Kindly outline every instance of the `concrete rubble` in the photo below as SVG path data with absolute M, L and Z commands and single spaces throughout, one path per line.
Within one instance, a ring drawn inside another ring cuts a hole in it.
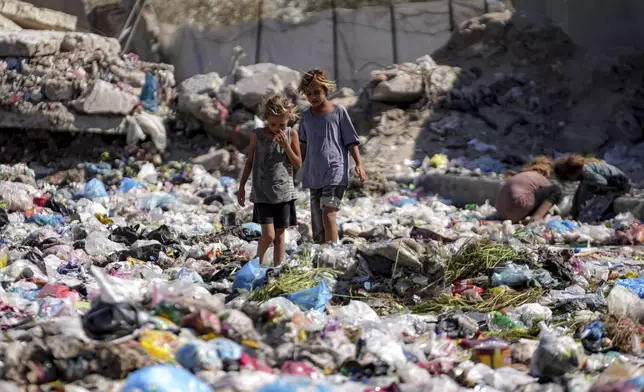
M 115 39 L 94 34 L 74 31 L 75 17 L 13 1 L 3 1 L 0 14 L 25 29 L 10 28 L 0 32 L 0 127 L 114 134 L 125 134 L 132 131 L 131 122 L 143 119 L 144 123 L 137 126 L 144 129 L 137 138 L 131 135 L 128 139 L 134 143 L 148 136 L 155 135 L 154 143 L 157 148 L 165 149 L 165 126 L 162 122 L 173 114 L 172 101 L 174 97 L 174 68 L 170 65 L 140 61 L 138 56 L 130 54 L 122 55 L 120 43 Z M 149 96 L 143 97 L 147 73 L 152 76 Z

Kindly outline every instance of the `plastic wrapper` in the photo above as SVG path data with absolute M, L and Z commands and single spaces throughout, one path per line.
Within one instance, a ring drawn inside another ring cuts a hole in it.
M 123 244 L 114 242 L 110 240 L 102 233 L 98 232 L 94 232 L 89 235 L 85 240 L 85 250 L 88 255 L 92 256 L 107 255 L 116 252 L 121 251 L 127 249 Z
M 37 192 L 34 188 L 26 184 L 15 183 L 7 181 L 0 183 L 0 198 L 6 202 L 9 211 L 25 211 L 33 206 L 33 196 L 35 196 Z
M 142 165 L 137 175 L 137 177 L 148 182 L 149 183 L 156 183 L 158 178 L 157 172 L 155 166 L 151 163 L 147 163 L 143 165 Z
M 529 303 L 520 306 L 514 309 L 511 313 L 516 316 L 517 316 L 520 321 L 529 328 L 535 327 L 542 321 L 549 321 L 552 317 L 552 311 L 548 308 L 537 303 Z

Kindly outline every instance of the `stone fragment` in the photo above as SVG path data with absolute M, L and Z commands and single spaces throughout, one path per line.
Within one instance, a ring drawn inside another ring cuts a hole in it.
M 58 52 L 64 37 L 64 33 L 49 31 L 24 30 L 20 31 L 4 31 L 0 32 L 0 57 L 31 57 L 51 55 Z
M 14 0 L 0 0 L 0 14 L 16 23 L 20 26 L 27 29 L 62 31 L 76 31 L 77 17 L 65 13 L 44 8 L 37 7 L 31 4 L 25 2 Z

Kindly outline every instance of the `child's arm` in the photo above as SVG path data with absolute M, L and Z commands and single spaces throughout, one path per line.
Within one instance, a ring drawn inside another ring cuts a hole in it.
M 293 129 L 289 129 L 290 137 L 290 144 L 287 138 L 281 139 L 279 141 L 285 151 L 290 163 L 292 164 L 296 171 L 300 169 L 302 165 L 302 161 L 299 142 L 298 133 Z
M 356 165 L 355 169 L 356 173 L 360 179 L 363 183 L 367 181 L 368 177 L 364 168 L 361 161 L 361 157 L 359 149 L 359 144 L 353 144 L 349 147 L 349 151 Z
M 256 145 L 256 134 L 253 130 L 250 139 L 249 153 L 243 171 L 241 179 L 239 185 L 239 189 L 237 195 L 238 202 L 243 208 L 245 205 L 245 186 L 251 173 L 253 165 L 255 147 Z
M 355 171 L 362 183 L 366 182 L 368 178 L 363 166 L 359 149 L 360 140 L 359 139 L 357 133 L 348 113 L 344 107 L 340 107 L 341 112 L 340 117 L 341 134 L 344 145 L 349 151 L 356 165 Z
M 300 122 L 297 134 L 299 140 L 300 146 L 300 151 L 301 161 L 304 162 L 306 155 L 306 146 L 307 142 L 305 124 L 303 117 L 300 121 Z

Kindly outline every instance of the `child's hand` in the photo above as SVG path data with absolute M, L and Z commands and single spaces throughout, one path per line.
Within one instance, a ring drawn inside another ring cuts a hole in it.
M 239 204 L 241 207 L 245 207 L 245 191 L 244 187 L 240 187 L 239 191 L 237 193 L 237 200 Z
M 287 138 L 287 137 L 284 131 L 280 130 L 275 136 L 275 141 L 277 141 L 283 148 L 287 148 L 288 143 Z
M 355 168 L 356 175 L 360 178 L 361 183 L 365 183 L 368 179 L 368 177 L 365 170 L 362 165 L 357 165 Z

